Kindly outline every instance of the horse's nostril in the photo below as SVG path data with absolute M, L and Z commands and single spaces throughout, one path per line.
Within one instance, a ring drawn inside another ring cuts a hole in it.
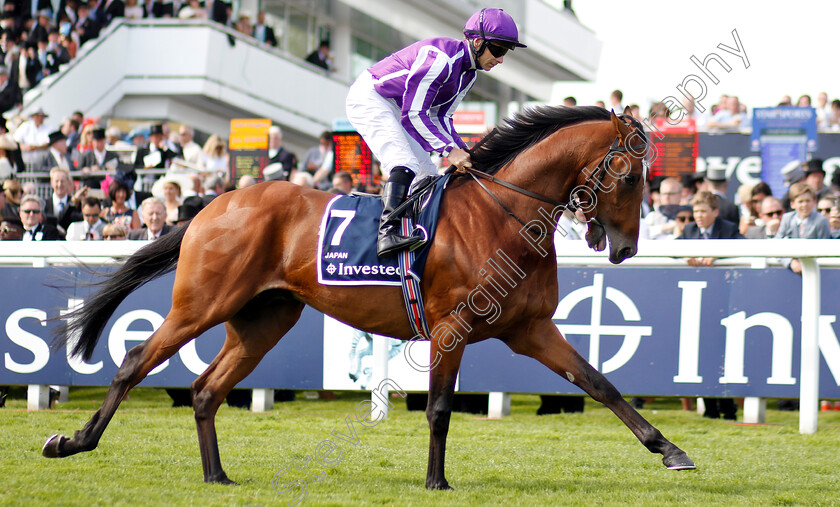
M 620 258 L 625 259 L 629 258 L 635 255 L 636 252 L 636 248 L 632 247 L 624 247 L 624 248 L 620 250 L 619 255 L 620 253 Z

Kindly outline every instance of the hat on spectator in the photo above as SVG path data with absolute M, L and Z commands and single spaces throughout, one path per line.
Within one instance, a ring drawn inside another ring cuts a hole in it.
M 0 135 L 0 149 L 9 150 L 17 150 L 18 146 L 10 134 Z
M 266 180 L 278 179 L 282 178 L 284 171 L 283 167 L 281 163 L 273 163 L 266 166 L 263 170 L 263 175 Z
M 199 196 L 191 196 L 184 199 L 183 203 L 178 208 L 178 217 L 176 222 L 181 222 L 190 220 L 196 216 L 203 208 L 204 204 L 203 199 Z
M 816 173 L 821 173 L 824 175 L 826 174 L 823 168 L 823 159 L 812 159 L 803 164 L 805 167 L 805 175 Z
M 104 128 L 97 128 L 92 131 L 92 136 L 94 140 L 102 140 L 106 139 L 105 130 Z
M 692 212 L 692 207 L 688 205 L 672 204 L 667 205 L 660 205 L 659 211 L 664 215 L 670 220 L 675 220 L 678 214 L 685 211 Z
M 44 111 L 43 107 L 39 106 L 36 110 L 31 113 L 30 116 L 41 115 L 45 117 L 45 119 L 49 115 Z
M 153 135 L 158 134 L 162 135 L 164 134 L 163 129 L 163 125 L 161 124 L 153 124 L 150 129 L 149 135 Z
M 801 180 L 805 177 L 805 172 L 799 164 L 794 164 L 782 170 L 782 174 L 786 185 L 790 185 L 797 182 Z
M 49 135 L 49 144 L 51 145 L 57 142 L 62 140 L 66 140 L 66 136 L 59 130 L 57 131 L 51 132 Z
M 707 168 L 705 175 L 706 179 L 713 182 L 723 182 L 727 181 L 726 174 L 726 168 L 716 167 L 714 168 Z
M 108 137 L 113 137 L 120 138 L 122 135 L 122 133 L 118 126 L 111 126 L 105 131 L 105 135 Z

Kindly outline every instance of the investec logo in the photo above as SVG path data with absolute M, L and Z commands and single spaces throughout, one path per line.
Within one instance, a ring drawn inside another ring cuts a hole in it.
M 590 323 L 581 325 L 563 324 L 555 324 L 563 335 L 586 335 L 590 336 L 589 349 L 589 363 L 603 373 L 610 373 L 624 366 L 635 354 L 641 342 L 641 338 L 652 334 L 652 327 L 639 325 L 602 325 L 601 318 L 604 299 L 616 305 L 620 311 L 625 322 L 639 322 L 641 318 L 639 310 L 631 299 L 624 293 L 613 287 L 607 287 L 604 291 L 604 275 L 596 272 L 591 286 L 580 288 L 570 293 L 560 301 L 553 317 L 554 320 L 567 320 L 573 308 L 586 299 L 592 299 Z M 618 351 L 610 359 L 600 362 L 600 339 L 602 335 L 611 336 L 623 336 L 622 344 Z
M 333 275 L 337 272 L 337 276 L 356 276 L 360 275 L 371 276 L 383 275 L 388 276 L 396 276 L 400 275 L 399 267 L 395 266 L 373 265 L 356 265 L 340 263 L 337 266 L 331 262 L 326 269 L 329 274 Z

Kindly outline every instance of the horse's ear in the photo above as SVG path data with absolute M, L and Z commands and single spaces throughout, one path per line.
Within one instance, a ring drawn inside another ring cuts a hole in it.
M 624 142 L 626 138 L 630 135 L 631 131 L 629 127 L 625 123 L 619 119 L 613 111 L 611 111 L 611 118 L 613 125 L 617 132 L 619 136 L 621 141 Z

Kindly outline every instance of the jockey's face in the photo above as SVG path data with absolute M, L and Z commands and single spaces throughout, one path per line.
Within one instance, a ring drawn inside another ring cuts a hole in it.
M 498 57 L 494 56 L 489 47 L 485 47 L 484 51 L 478 56 L 478 67 L 487 72 L 497 65 L 503 63 L 504 55 Z M 472 43 L 477 51 L 481 47 L 482 39 L 472 39 Z M 487 46 L 494 44 L 492 41 L 488 41 Z M 503 49 L 500 45 L 498 49 Z

